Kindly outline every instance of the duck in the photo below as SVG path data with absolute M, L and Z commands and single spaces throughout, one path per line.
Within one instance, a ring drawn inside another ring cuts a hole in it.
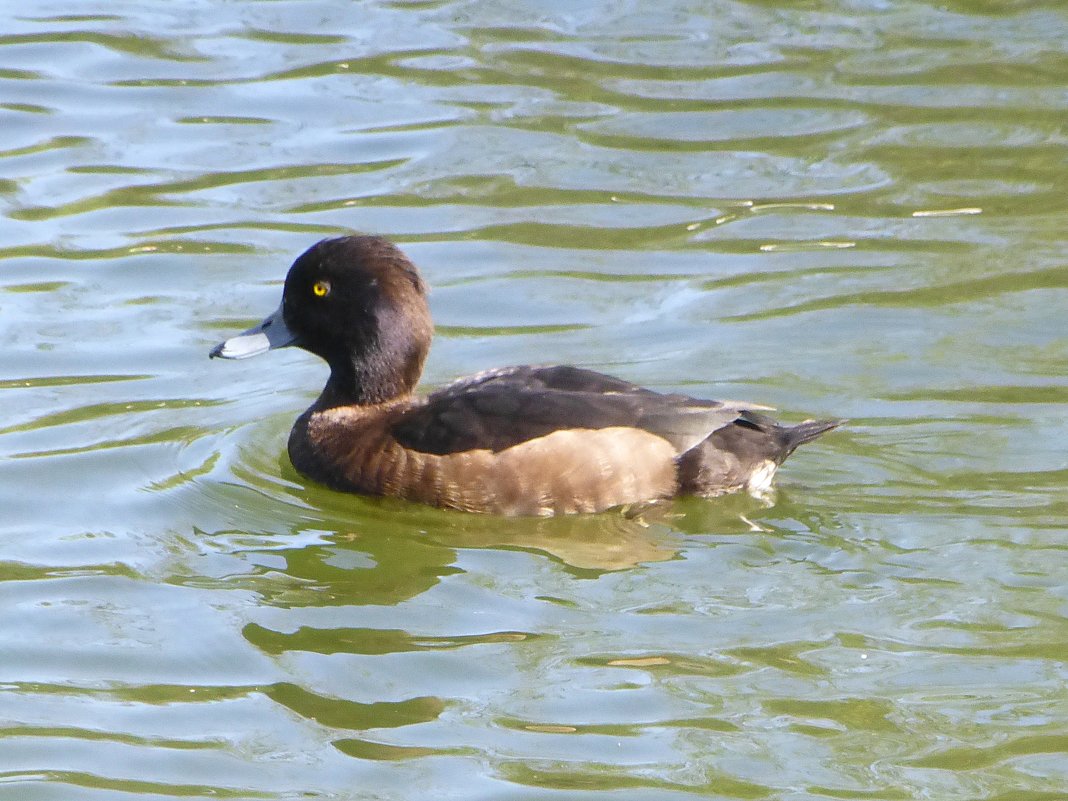
M 448 509 L 508 516 L 540 516 L 600 512 L 689 495 L 711 497 L 744 490 L 756 495 L 768 492 L 777 469 L 794 450 L 842 424 L 842 420 L 811 420 L 789 427 L 764 414 L 772 407 L 737 401 L 704 400 L 680 394 L 658 392 L 597 371 L 569 365 L 522 365 L 482 371 L 424 395 L 415 393 L 434 334 L 425 281 L 412 261 L 391 240 L 375 235 L 346 235 L 320 240 L 297 258 L 287 273 L 279 307 L 257 325 L 214 346 L 211 358 L 244 359 L 283 347 L 299 347 L 323 359 L 330 368 L 329 380 L 314 403 L 297 418 L 288 440 L 288 455 L 296 470 L 313 481 L 337 490 L 371 496 L 388 496 Z

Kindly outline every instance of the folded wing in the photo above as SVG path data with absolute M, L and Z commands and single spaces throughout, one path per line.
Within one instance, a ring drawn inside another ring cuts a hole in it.
M 699 400 L 678 394 L 661 394 L 598 372 L 568 366 L 546 367 L 523 366 L 485 372 L 462 380 L 430 395 L 425 402 L 405 413 L 393 426 L 392 433 L 401 444 L 426 453 L 442 454 L 481 449 L 497 452 L 559 430 L 628 427 L 648 431 L 670 442 L 678 453 L 683 453 L 719 429 L 737 420 L 745 411 L 768 408 L 757 405 L 730 401 Z

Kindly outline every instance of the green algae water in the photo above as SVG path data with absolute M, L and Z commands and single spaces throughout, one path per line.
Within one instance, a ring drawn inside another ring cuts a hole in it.
M 785 2 L 314 2 L 42 2 L 0 7 L 0 799 L 472 799 L 668 801 L 672 799 L 1063 799 L 1068 791 L 1068 249 L 1068 10 L 1058 2 Z M 303 480 L 284 456 L 288 428 L 326 380 L 324 366 L 305 353 L 282 351 L 247 363 L 208 363 L 209 347 L 275 308 L 289 261 L 320 237 L 353 230 L 396 239 L 430 280 L 437 332 L 425 386 L 498 365 L 554 362 L 588 366 L 660 389 L 776 405 L 785 420 L 847 416 L 851 423 L 791 457 L 771 505 L 746 496 L 677 502 L 629 513 L 535 521 L 477 517 L 334 493 Z

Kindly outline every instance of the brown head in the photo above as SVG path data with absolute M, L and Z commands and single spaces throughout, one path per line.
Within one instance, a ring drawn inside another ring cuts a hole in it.
M 228 358 L 244 358 L 278 347 L 294 345 L 322 357 L 332 370 L 322 399 L 326 405 L 373 404 L 410 394 L 417 383 L 430 345 L 432 326 L 426 298 L 426 287 L 414 264 L 390 241 L 374 236 L 347 236 L 321 240 L 296 259 L 288 272 L 280 308 L 256 327 L 215 347 L 210 355 Z

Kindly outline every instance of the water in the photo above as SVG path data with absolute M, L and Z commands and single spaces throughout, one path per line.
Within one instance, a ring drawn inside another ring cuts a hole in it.
M 315 798 L 600 799 L 1062 799 L 1067 785 L 1068 439 L 1065 119 L 1068 15 L 1061 3 L 785 2 L 640 3 L 380 2 L 78 3 L 1 4 L 0 91 L 0 799 Z M 296 351 L 240 363 L 208 363 L 208 347 L 275 308 L 288 261 L 318 238 L 353 229 L 396 238 L 431 280 L 438 333 L 425 384 L 507 363 L 576 362 L 663 389 L 775 404 L 786 419 L 844 415 L 852 423 L 791 458 L 772 507 L 747 497 L 680 502 L 642 513 L 542 521 L 478 518 L 332 493 L 302 480 L 283 455 L 286 432 L 325 380 L 323 365 Z

